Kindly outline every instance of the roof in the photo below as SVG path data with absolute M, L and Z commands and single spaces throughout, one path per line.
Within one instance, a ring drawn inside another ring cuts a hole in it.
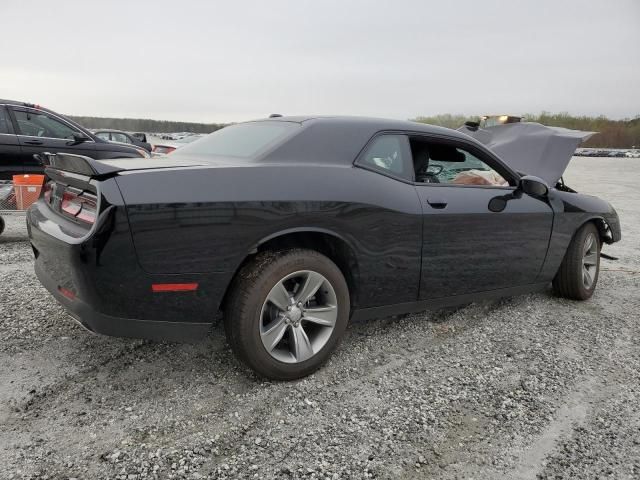
M 411 121 L 365 117 L 345 116 L 285 116 L 258 120 L 253 122 L 294 122 L 299 124 L 303 127 L 300 132 L 265 154 L 259 157 L 259 161 L 266 162 L 280 162 L 351 165 L 362 149 L 373 136 L 379 132 L 392 131 L 422 133 L 448 137 L 481 144 L 464 133 L 445 128 Z
M 4 99 L 0 99 L 0 104 L 19 106 L 30 107 L 34 108 L 34 107 L 39 109 L 48 110 L 48 109 L 37 104 L 26 102 L 17 101 Z
M 381 118 L 373 117 L 349 116 L 311 116 L 301 115 L 299 116 L 286 116 L 253 120 L 256 121 L 272 121 L 294 122 L 303 124 L 316 123 L 331 124 L 354 128 L 365 128 L 374 132 L 388 130 L 414 131 L 416 132 L 445 135 L 468 140 L 469 138 L 466 134 L 447 128 L 413 121 Z
M 24 102 L 13 101 L 13 100 L 0 99 L 0 104 L 18 105 L 21 106 L 28 105 L 28 103 Z
M 35 103 L 17 101 L 4 99 L 0 99 L 0 105 L 10 105 L 24 107 L 28 107 L 59 115 L 61 115 L 49 109 L 38 104 L 33 104 Z

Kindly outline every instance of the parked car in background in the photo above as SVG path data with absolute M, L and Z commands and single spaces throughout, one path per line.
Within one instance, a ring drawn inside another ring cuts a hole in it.
M 141 132 L 132 132 L 131 135 L 136 138 L 142 142 L 148 142 L 146 134 Z
M 95 130 L 94 134 L 98 137 L 104 140 L 121 143 L 134 145 L 143 148 L 149 152 L 152 152 L 152 146 L 146 139 L 146 135 L 142 133 L 133 134 L 118 130 L 103 130 Z M 141 140 L 141 135 L 144 140 Z
M 282 380 L 302 377 L 316 370 L 333 352 L 350 321 L 405 313 L 542 290 L 552 284 L 557 295 L 582 301 L 592 296 L 598 280 L 601 246 L 621 240 L 619 218 L 609 202 L 573 191 L 560 180 L 575 148 L 589 133 L 525 123 L 501 124 L 467 133 L 411 122 L 378 119 L 284 117 L 227 126 L 165 157 L 138 161 L 99 161 L 71 155 L 49 155 L 45 193 L 28 211 L 27 220 L 37 276 L 50 293 L 87 328 L 101 334 L 162 339 L 197 339 L 205 336 L 219 309 L 223 311 L 227 340 L 240 359 L 263 376 Z
M 0 212 L 3 210 L 9 210 L 11 211 L 16 209 L 16 200 L 13 182 L 0 180 Z M 4 219 L 0 215 L 0 236 L 3 232 L 5 227 Z
M 76 154 L 103 160 L 117 158 L 138 158 L 149 157 L 149 153 L 140 147 L 109 142 L 98 137 L 88 130 L 62 115 L 37 105 L 9 100 L 0 100 L 0 179 L 11 179 L 13 175 L 28 173 L 42 173 L 43 166 L 34 158 L 34 154 L 48 153 L 65 153 Z
M 0 180 L 0 210 L 15 210 L 16 204 L 15 196 L 14 187 L 12 182 L 8 180 Z
M 170 141 L 164 141 L 160 144 L 155 144 L 152 149 L 152 153 L 158 155 L 165 155 L 170 153 L 178 149 L 203 137 L 205 135 L 197 134 L 193 134 L 188 136 L 185 136 L 179 139 Z

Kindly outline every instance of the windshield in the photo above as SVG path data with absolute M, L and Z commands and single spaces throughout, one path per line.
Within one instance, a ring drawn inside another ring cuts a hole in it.
M 455 149 L 464 155 L 465 159 L 463 162 L 456 162 L 442 161 L 438 160 L 430 163 L 441 165 L 443 169 L 438 177 L 447 182 L 452 182 L 455 177 L 461 172 L 472 170 L 487 171 L 493 171 L 486 164 L 469 153 L 459 149 Z
M 275 144 L 294 133 L 302 126 L 298 123 L 282 121 L 261 121 L 233 125 L 223 128 L 181 148 L 180 154 L 212 156 L 227 156 L 245 158 L 253 158 Z

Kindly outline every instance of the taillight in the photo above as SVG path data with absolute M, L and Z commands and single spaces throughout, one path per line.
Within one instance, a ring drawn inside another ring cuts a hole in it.
M 97 206 L 96 197 L 86 192 L 77 193 L 68 189 L 63 194 L 61 199 L 60 208 L 63 214 L 72 217 L 85 223 L 91 224 L 95 223 L 97 212 Z
M 176 150 L 176 148 L 171 146 L 158 145 L 154 145 L 152 149 L 153 153 L 164 154 L 168 154 Z
M 76 294 L 73 291 L 59 285 L 58 290 L 63 296 L 64 296 L 70 300 L 74 300 L 76 298 Z

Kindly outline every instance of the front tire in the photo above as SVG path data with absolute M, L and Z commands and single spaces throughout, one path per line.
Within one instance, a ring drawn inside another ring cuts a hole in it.
M 236 278 L 228 301 L 225 306 L 224 322 L 227 338 L 234 352 L 246 364 L 260 375 L 274 380 L 292 380 L 306 376 L 318 369 L 329 357 L 340 341 L 348 322 L 350 303 L 348 287 L 340 269 L 327 257 L 315 251 L 297 249 L 281 252 L 262 252 L 240 270 Z
M 587 300 L 592 296 L 597 284 L 599 272 L 601 242 L 598 230 L 593 223 L 588 223 L 579 229 L 570 243 L 560 268 L 553 281 L 553 289 L 556 294 L 563 297 L 576 300 Z

